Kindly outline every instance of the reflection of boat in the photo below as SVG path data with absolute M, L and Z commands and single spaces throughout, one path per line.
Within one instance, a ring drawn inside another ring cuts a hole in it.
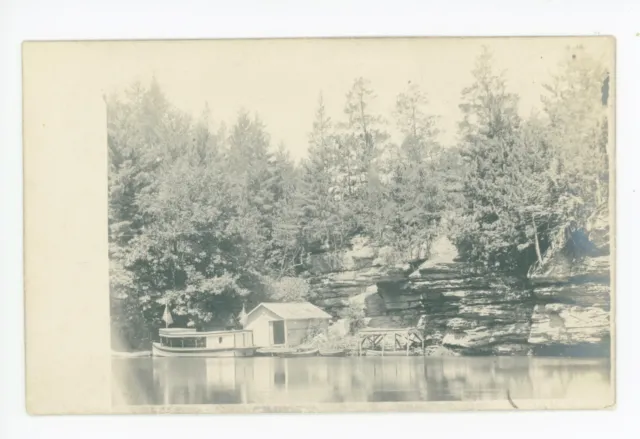
M 320 356 L 329 357 L 338 357 L 345 356 L 345 350 L 343 349 L 321 349 L 319 350 L 319 354 Z
M 185 328 L 165 328 L 159 330 L 160 343 L 153 343 L 152 350 L 153 356 L 164 357 L 244 357 L 253 355 L 255 350 L 252 331 L 220 331 L 200 332 Z
M 281 347 L 272 347 L 268 348 L 261 348 L 257 350 L 258 355 L 270 356 L 287 357 L 291 355 L 295 350 L 291 348 Z
M 319 349 L 315 348 L 312 348 L 308 349 L 303 349 L 297 350 L 289 354 L 290 357 L 308 357 L 317 356 L 319 351 Z
M 405 356 L 409 355 L 406 351 L 392 350 L 387 351 L 375 350 L 370 350 L 370 349 L 366 351 L 366 356 Z
M 211 349 L 203 348 L 173 348 L 161 345 L 160 343 L 153 343 L 153 356 L 160 357 L 245 357 L 252 356 L 256 348 L 231 348 L 225 349 L 215 348 Z

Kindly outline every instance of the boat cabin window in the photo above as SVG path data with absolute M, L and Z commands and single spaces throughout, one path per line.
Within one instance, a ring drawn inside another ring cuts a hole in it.
M 221 338 L 220 336 L 218 340 L 219 344 L 222 344 L 223 340 L 222 336 Z
M 191 337 L 179 338 L 161 337 L 161 344 L 164 346 L 176 348 L 195 348 L 206 347 L 206 339 L 203 337 Z

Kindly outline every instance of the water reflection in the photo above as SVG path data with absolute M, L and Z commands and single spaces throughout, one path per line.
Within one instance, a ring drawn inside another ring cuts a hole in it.
M 610 365 L 608 359 L 506 357 L 438 358 L 404 357 L 308 358 L 159 358 L 113 359 L 113 369 L 115 384 L 114 403 L 135 405 L 204 404 L 301 404 L 331 402 L 447 401 L 504 399 L 507 389 L 513 399 L 550 398 L 556 399 L 588 397 L 601 394 L 609 389 L 610 377 Z

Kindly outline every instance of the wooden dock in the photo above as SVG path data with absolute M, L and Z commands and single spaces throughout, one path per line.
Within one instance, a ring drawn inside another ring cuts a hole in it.
M 413 327 L 411 328 L 368 328 L 360 330 L 358 334 L 358 350 L 360 357 L 367 350 L 373 350 L 380 351 L 380 355 L 384 357 L 385 351 L 385 345 L 384 341 L 393 336 L 394 351 L 392 350 L 396 355 L 400 351 L 404 351 L 407 356 L 410 354 L 410 347 L 414 344 L 420 344 L 424 356 L 424 348 L 425 350 L 423 332 L 418 328 Z

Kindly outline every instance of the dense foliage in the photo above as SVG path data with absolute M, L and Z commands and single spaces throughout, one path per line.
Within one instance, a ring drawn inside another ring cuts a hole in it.
M 315 120 L 310 129 L 307 159 L 295 164 L 282 145 L 275 148 L 260 117 L 241 110 L 232 126 L 213 125 L 208 109 L 195 119 L 173 107 L 154 80 L 149 87 L 134 85 L 124 95 L 108 97 L 109 189 L 109 228 L 113 322 L 132 348 L 146 343 L 154 329 L 162 325 L 163 306 L 168 303 L 176 323 L 202 328 L 237 326 L 237 313 L 264 300 L 303 300 L 310 288 L 304 277 L 308 254 L 345 249 L 355 235 L 365 235 L 378 244 L 406 251 L 418 246 L 427 248 L 440 234 L 449 234 L 462 257 L 480 268 L 521 273 L 542 262 L 544 252 L 558 236 L 584 227 L 589 215 L 608 200 L 607 126 L 608 72 L 579 48 L 572 48 L 542 97 L 543 113 L 523 118 L 518 111 L 518 97 L 510 92 L 504 79 L 493 71 L 490 52 L 481 52 L 473 72 L 474 81 L 462 91 L 458 145 L 441 145 L 438 140 L 437 115 L 431 114 L 426 93 L 413 83 L 400 93 L 388 119 L 374 112 L 376 96 L 369 81 L 357 77 L 345 99 L 343 115 L 331 118 L 320 95 Z
M 533 265 L 542 264 L 544 251 L 559 237 L 570 235 L 584 227 L 590 214 L 608 201 L 607 121 L 606 116 L 608 77 L 603 68 L 579 48 L 568 51 L 568 58 L 551 84 L 544 87 L 549 93 L 543 96 L 544 114 L 522 119 L 517 113 L 517 96 L 508 92 L 504 79 L 492 71 L 491 54 L 485 50 L 478 59 L 474 73 L 475 82 L 463 91 L 461 109 L 464 116 L 459 129 L 461 136 L 460 150 L 465 166 L 463 209 L 452 234 L 462 256 L 487 268 L 524 273 Z

